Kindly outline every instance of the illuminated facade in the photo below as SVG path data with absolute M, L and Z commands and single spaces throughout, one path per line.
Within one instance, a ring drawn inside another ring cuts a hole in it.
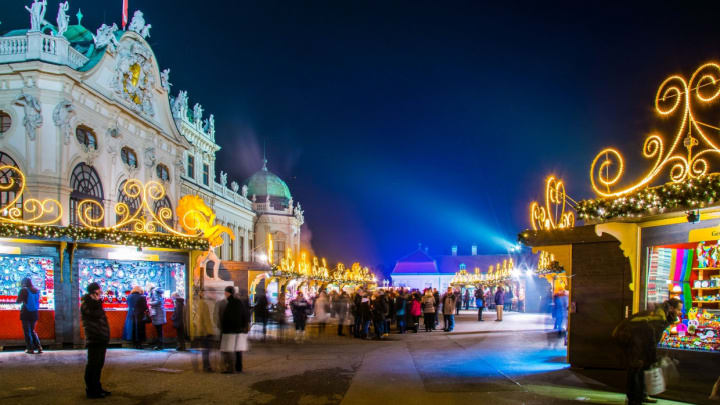
M 56 199 L 63 205 L 60 225 L 85 225 L 77 214 L 80 201 L 88 201 L 91 217 L 104 212 L 104 219 L 95 226 L 113 226 L 123 219 L 114 209 L 116 203 L 125 203 L 131 210 L 138 209 L 138 199 L 127 192 L 126 184 L 157 182 L 166 194 L 148 208 L 160 214 L 165 208 L 174 213 L 179 200 L 186 195 L 198 195 L 216 215 L 216 224 L 229 228 L 236 236 L 234 241 L 224 234 L 225 242 L 216 252 L 221 260 L 253 261 L 253 252 L 261 251 L 267 234 L 272 233 L 283 249 L 299 250 L 300 233 L 303 217 L 299 204 L 294 205 L 289 189 L 277 176 L 264 178 L 269 183 L 283 183 L 286 192 L 279 196 L 270 186 L 271 193 L 249 193 L 249 188 L 263 189 L 262 179 L 248 179 L 245 186 L 228 180 L 225 172 L 216 173 L 215 156 L 220 147 L 215 141 L 215 119 L 212 114 L 206 115 L 198 102 L 190 107 L 186 90 L 171 96 L 170 70 L 161 68 L 152 49 L 146 40 L 149 28 L 140 14 L 127 31 L 103 24 L 94 31 L 84 27 L 80 12 L 72 26 L 64 10 L 58 13 L 58 24 L 34 24 L 45 20 L 32 7 L 30 29 L 11 30 L 0 37 L 0 165 L 17 166 L 27 177 L 26 196 L 37 199 Z M 0 191 L 2 202 L 11 199 L 15 190 Z M 177 228 L 178 218 L 167 218 Z M 6 169 L 0 176 L 12 176 Z

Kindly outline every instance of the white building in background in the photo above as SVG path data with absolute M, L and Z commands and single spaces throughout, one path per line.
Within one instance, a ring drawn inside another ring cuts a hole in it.
M 156 210 L 163 206 L 173 207 L 184 194 L 199 194 L 217 215 L 217 222 L 232 228 L 236 236 L 236 241 L 228 241 L 217 253 L 222 260 L 253 261 L 253 250 L 263 250 L 267 233 L 273 234 L 277 253 L 287 248 L 299 250 L 300 228 L 304 220 L 300 204 L 295 204 L 286 184 L 264 166 L 241 185 L 236 181 L 228 182 L 227 174 L 220 170 L 220 182 L 216 181 L 216 152 L 221 148 L 215 141 L 215 121 L 212 113 L 206 117 L 199 102 L 190 107 L 187 92 L 181 90 L 175 98 L 171 96 L 170 69 L 161 70 L 155 55 L 146 40 L 150 29 L 141 12 L 136 12 L 126 32 L 105 24 L 92 31 L 82 25 L 82 15 L 78 11 L 77 24 L 71 25 L 63 7 L 59 6 L 56 24 L 47 23 L 44 7 L 35 7 L 38 2 L 29 7 L 31 28 L 13 30 L 0 36 L 0 165 L 18 166 L 28 178 L 26 197 L 58 199 L 64 207 L 62 225 L 79 224 L 75 209 L 77 202 L 86 199 L 94 199 L 105 208 L 104 226 L 114 224 L 113 205 L 120 200 L 132 207 L 135 201 L 123 192 L 123 182 L 129 179 L 156 180 L 164 184 L 166 196 L 154 204 Z M 16 190 L 0 191 L 0 201 L 10 201 Z M 48 9 L 47 18 L 57 14 Z M 0 178 L 10 175 L 0 171 Z

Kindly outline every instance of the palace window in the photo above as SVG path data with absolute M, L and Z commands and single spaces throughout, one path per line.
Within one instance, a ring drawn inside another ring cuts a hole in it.
M 0 203 L 4 207 L 11 201 L 15 199 L 20 189 L 19 179 L 16 173 L 10 170 L 2 170 L 0 173 L 0 186 L 5 186 L 11 183 L 15 184 L 9 188 L 3 188 L 0 192 Z M 0 150 L 0 166 L 9 166 L 18 167 L 15 161 L 8 155 Z M 20 197 L 14 206 L 22 211 L 23 205 L 22 197 Z M 6 210 L 0 212 L 0 216 L 6 217 L 10 214 Z
M 203 184 L 207 186 L 209 186 L 209 165 L 207 164 L 203 164 Z
M 244 250 L 244 236 L 240 236 L 238 239 L 239 243 L 239 260 L 241 261 L 245 261 Z
M 83 125 L 81 125 L 76 128 L 76 138 L 78 142 L 88 148 L 97 149 L 97 137 L 92 129 Z
M 141 203 L 141 198 L 139 195 L 134 197 L 130 197 L 125 191 L 125 187 L 126 181 L 123 181 L 120 185 L 118 192 L 118 203 L 122 203 L 127 205 L 129 209 L 129 216 L 134 215 L 140 207 Z M 133 231 L 133 224 L 128 224 L 120 229 L 127 231 Z M 120 215 L 116 215 L 116 223 L 120 221 L 124 217 Z
M 279 263 L 285 256 L 286 241 L 285 234 L 281 232 L 277 232 L 274 238 L 273 243 L 273 263 Z
M 156 167 L 156 173 L 158 178 L 164 181 L 169 181 L 169 171 L 168 167 L 162 164 L 158 164 Z
M 84 200 L 93 200 L 102 205 L 104 196 L 102 184 L 98 175 L 94 168 L 84 163 L 80 163 L 73 170 L 70 181 L 70 185 L 72 190 L 70 196 L 70 210 L 69 214 L 70 220 L 70 225 L 82 226 L 77 213 L 77 207 L 80 202 Z M 100 209 L 93 205 L 89 213 L 93 219 L 100 217 Z M 102 221 L 96 226 L 103 226 Z
M 195 177 L 195 173 L 194 156 L 190 155 L 188 155 L 187 164 L 187 177 L 194 179 Z
M 0 133 L 4 133 L 8 131 L 12 123 L 12 119 L 10 115 L 6 112 L 4 111 L 0 111 Z
M 137 156 L 135 152 L 131 149 L 128 147 L 123 147 L 121 150 L 121 158 L 123 162 L 127 165 L 132 168 L 136 168 L 138 167 Z

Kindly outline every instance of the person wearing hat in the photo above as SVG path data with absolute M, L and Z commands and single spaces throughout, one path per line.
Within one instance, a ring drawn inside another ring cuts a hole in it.
M 82 298 L 81 313 L 82 324 L 84 329 L 87 349 L 87 362 L 84 376 L 86 387 L 86 394 L 88 398 L 104 398 L 112 393 L 103 389 L 101 383 L 101 375 L 105 360 L 106 352 L 110 336 L 109 327 L 107 317 L 103 308 L 101 299 L 102 295 L 102 290 L 98 283 L 92 282 L 87 287 L 87 293 Z

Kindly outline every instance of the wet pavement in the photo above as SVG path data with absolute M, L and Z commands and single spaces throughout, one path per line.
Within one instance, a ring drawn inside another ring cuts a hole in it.
M 577 403 L 624 404 L 624 397 L 617 389 L 597 381 L 588 373 L 571 370 L 565 362 L 564 341 L 546 330 L 547 320 L 542 315 L 506 314 L 504 322 L 493 322 L 494 316 L 487 314 L 487 322 L 479 323 L 471 311 L 460 316 L 455 333 L 436 332 L 400 335 L 392 334 L 384 341 L 364 341 L 330 335 L 334 328 L 328 327 L 327 335 L 319 337 L 312 325 L 305 343 L 268 341 L 252 343 L 251 350 L 244 355 L 244 373 L 230 375 L 202 372 L 198 352 L 109 349 L 103 376 L 104 387 L 114 393 L 103 400 L 85 400 L 83 382 L 84 352 L 77 350 L 49 351 L 39 355 L 30 355 L 20 352 L 0 352 L 0 400 L 14 404 L 75 404 L 89 402 L 116 404 L 367 404 L 474 403 L 491 400 L 493 404 L 554 404 Z M 213 353 L 213 361 L 218 369 L 219 354 Z M 659 401 L 668 405 L 678 402 Z

